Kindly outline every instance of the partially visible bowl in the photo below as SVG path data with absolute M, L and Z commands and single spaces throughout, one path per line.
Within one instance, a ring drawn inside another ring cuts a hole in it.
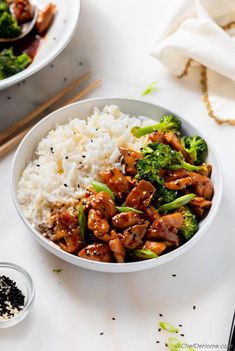
M 10 77 L 0 81 L 0 90 L 7 88 L 19 82 L 35 73 L 41 69 L 54 59 L 64 49 L 71 39 L 76 29 L 79 17 L 81 6 L 80 0 L 55 0 L 52 2 L 56 5 L 57 9 L 55 18 L 46 36 L 42 40 L 38 51 L 33 61 L 27 68 L 20 72 Z M 46 6 L 49 2 L 49 0 L 32 0 L 32 4 L 38 6 L 39 10 L 40 9 Z
M 15 316 L 11 318 L 2 320 L 0 318 L 0 329 L 10 327 L 17 324 L 24 319 L 29 312 L 32 306 L 34 299 L 34 287 L 32 279 L 28 272 L 23 268 L 15 264 L 6 262 L 2 262 L 0 265 L 0 276 L 4 276 L 9 277 L 12 281 L 16 283 L 17 288 L 22 292 L 25 297 L 24 306 L 22 310 Z
M 25 224 L 31 231 L 40 244 L 57 256 L 66 261 L 78 266 L 92 270 L 115 273 L 139 271 L 159 266 L 177 257 L 188 250 L 205 234 L 216 215 L 221 201 L 222 191 L 222 174 L 218 159 L 213 149 L 209 146 L 208 158 L 207 161 L 213 166 L 212 179 L 214 186 L 215 193 L 212 206 L 206 218 L 200 223 L 198 232 L 185 244 L 167 254 L 163 255 L 158 258 L 144 261 L 119 264 L 115 263 L 107 263 L 97 262 L 81 258 L 67 253 L 61 249 L 55 244 L 47 239 L 29 223 L 22 212 L 20 204 L 17 195 L 17 185 L 22 172 L 33 156 L 34 150 L 39 142 L 50 130 L 55 128 L 57 124 L 63 124 L 67 123 L 69 119 L 76 118 L 84 119 L 91 114 L 94 106 L 101 109 L 106 105 L 117 105 L 123 112 L 133 116 L 145 116 L 157 120 L 165 113 L 173 113 L 161 107 L 153 104 L 133 99 L 121 98 L 98 98 L 94 99 L 90 99 L 78 102 L 60 109 L 49 115 L 37 124 L 25 137 L 19 146 L 15 154 L 12 165 L 11 176 L 11 186 L 13 199 L 17 210 Z M 182 122 L 183 132 L 190 135 L 200 135 L 203 137 L 202 133 L 195 128 L 181 117 L 177 116 Z

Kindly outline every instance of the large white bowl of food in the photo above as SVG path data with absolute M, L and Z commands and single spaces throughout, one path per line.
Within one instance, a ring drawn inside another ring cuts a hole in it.
M 11 180 L 13 200 L 21 218 L 41 245 L 60 258 L 78 266 L 92 270 L 108 272 L 131 272 L 156 267 L 175 258 L 193 246 L 196 241 L 206 233 L 218 210 L 222 192 L 222 179 L 220 167 L 216 155 L 199 131 L 186 121 L 164 108 L 142 101 L 120 98 L 100 98 L 85 100 L 57 110 L 42 120 L 27 134 L 16 151 L 12 165 Z

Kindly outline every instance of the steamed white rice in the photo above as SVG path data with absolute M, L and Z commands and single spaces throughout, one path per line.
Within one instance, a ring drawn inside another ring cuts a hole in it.
M 41 140 L 35 151 L 35 159 L 30 162 L 23 172 L 18 185 L 18 197 L 25 215 L 31 223 L 37 227 L 43 226 L 47 226 L 53 205 L 62 204 L 68 204 L 82 197 L 87 186 L 89 186 L 92 180 L 100 180 L 100 173 L 108 170 L 113 166 L 121 169 L 119 146 L 134 148 L 132 149 L 139 150 L 143 145 L 145 138 L 135 139 L 129 131 L 134 126 L 139 126 L 154 123 L 150 120 L 145 120 L 134 117 L 130 117 L 122 112 L 115 106 L 106 106 L 101 112 L 95 107 L 93 114 L 85 120 L 81 120 L 77 118 L 71 120 L 66 124 L 61 126 L 57 126 L 55 130 L 50 131 L 46 137 Z

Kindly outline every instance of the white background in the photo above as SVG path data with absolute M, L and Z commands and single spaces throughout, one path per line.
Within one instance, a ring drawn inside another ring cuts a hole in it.
M 180 80 L 168 74 L 164 67 L 149 55 L 158 36 L 166 13 L 168 2 L 164 0 L 87 0 L 83 2 L 79 26 L 74 38 L 61 55 L 50 65 L 19 86 L 15 86 L 0 93 L 0 130 L 15 120 L 23 116 L 86 71 L 92 71 L 92 79 L 103 78 L 103 85 L 90 96 L 117 96 L 140 97 L 141 91 L 152 81 L 158 80 L 158 89 L 144 99 L 159 104 L 177 113 L 200 129 L 217 152 L 222 164 L 224 179 L 224 191 L 221 208 L 215 221 L 202 240 L 186 254 L 166 265 L 145 272 L 117 275 L 99 273 L 88 271 L 74 267 L 53 256 L 35 242 L 19 218 L 13 205 L 9 188 L 10 169 L 13 153 L 0 161 L 0 261 L 10 261 L 22 265 L 33 275 L 36 291 L 36 298 L 32 312 L 22 323 L 10 329 L 0 330 L 0 351 L 94 350 L 120 351 L 165 350 L 166 333 L 158 331 L 158 321 L 165 320 L 176 324 L 183 324 L 182 331 L 188 343 L 226 344 L 234 308 L 235 296 L 235 266 L 234 212 L 235 198 L 234 177 L 235 170 L 234 155 L 235 144 L 234 127 L 216 125 L 207 115 L 201 96 L 199 72 L 195 68 L 189 76 Z M 63 268 L 60 274 L 53 273 L 53 268 Z M 170 7 L 176 2 L 170 1 Z M 198 348 L 205 351 L 209 348 Z

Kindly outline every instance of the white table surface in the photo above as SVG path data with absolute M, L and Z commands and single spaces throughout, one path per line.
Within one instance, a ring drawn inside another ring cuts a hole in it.
M 92 70 L 92 78 L 103 78 L 103 85 L 89 96 L 120 96 L 139 97 L 142 90 L 152 81 L 158 80 L 158 90 L 144 99 L 159 104 L 174 111 L 189 121 L 204 133 L 217 152 L 221 161 L 224 177 L 224 190 L 222 204 L 216 219 L 202 240 L 186 254 L 168 264 L 155 269 L 138 273 L 116 275 L 99 273 L 80 269 L 62 261 L 42 248 L 32 237 L 21 221 L 15 209 L 11 198 L 9 182 L 13 152 L 0 161 L 0 261 L 11 261 L 24 266 L 32 275 L 36 290 L 35 304 L 31 313 L 23 322 L 14 327 L 0 331 L 0 351 L 94 350 L 120 351 L 165 350 L 166 333 L 158 331 L 158 321 L 165 320 L 176 324 L 183 324 L 182 331 L 188 343 L 208 344 L 197 349 L 208 350 L 208 345 L 222 345 L 227 343 L 235 299 L 235 237 L 234 228 L 235 188 L 233 182 L 235 172 L 234 153 L 235 148 L 234 127 L 216 125 L 207 115 L 201 96 L 199 71 L 195 70 L 190 76 L 180 80 L 168 74 L 164 68 L 149 55 L 163 21 L 167 6 L 167 0 L 101 0 L 85 0 L 83 4 L 79 27 L 72 41 L 53 63 L 20 85 L 0 92 L 0 128 L 2 129 L 18 118 L 26 114 L 84 72 Z M 60 274 L 53 273 L 53 268 L 63 268 Z

